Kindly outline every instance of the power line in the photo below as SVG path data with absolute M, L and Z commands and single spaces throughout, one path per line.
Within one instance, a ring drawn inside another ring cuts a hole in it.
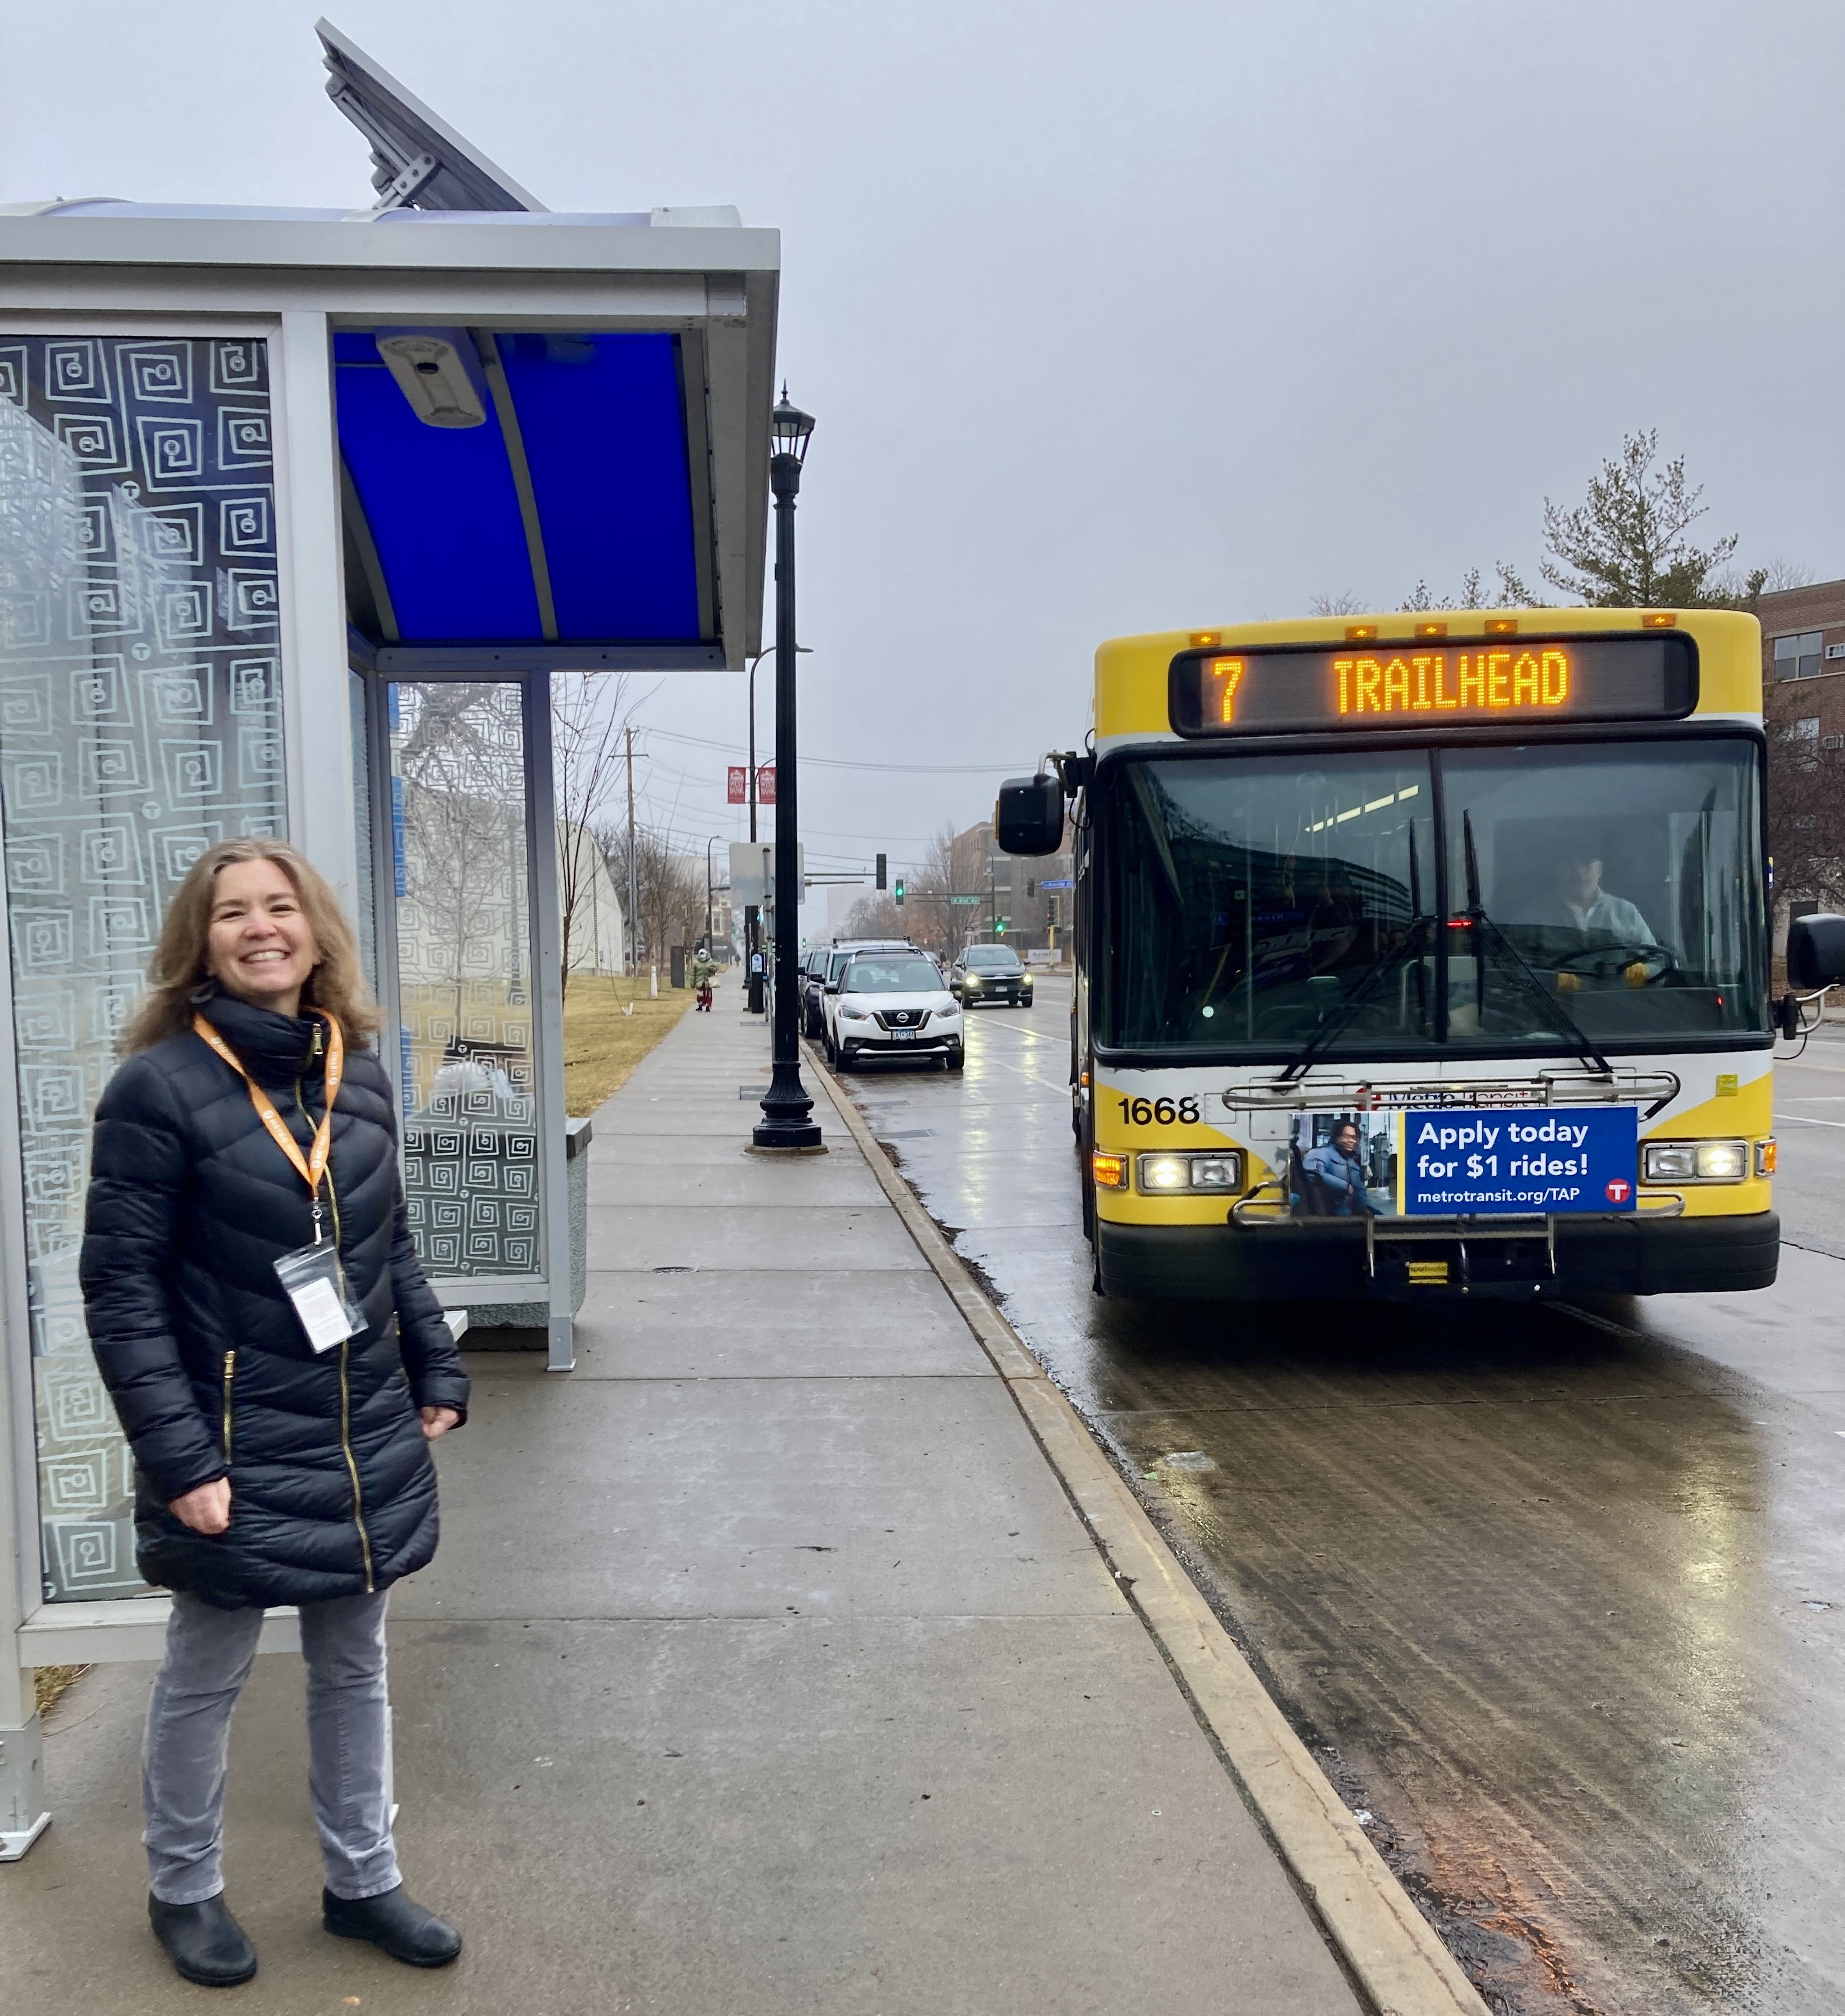
M 997 763 L 935 765 L 924 764 L 895 764 L 824 758 L 804 754 L 798 759 L 802 768 L 810 766 L 903 774 L 986 775 L 1029 769 L 1031 765 Z M 643 732 L 697 747 L 735 754 L 746 753 L 742 745 L 689 735 L 657 727 L 643 729 Z M 773 756 L 765 759 L 759 751 L 759 762 L 773 760 Z

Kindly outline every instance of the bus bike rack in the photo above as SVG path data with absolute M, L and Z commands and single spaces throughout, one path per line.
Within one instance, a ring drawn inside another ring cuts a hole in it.
M 1393 1246 L 1447 1244 L 1458 1249 L 1461 1284 L 1468 1283 L 1468 1243 L 1533 1242 L 1541 1224 L 1548 1275 L 1556 1279 L 1555 1214 L 1510 1216 L 1486 1223 L 1476 1219 L 1382 1221 L 1375 1211 L 1364 1214 L 1367 1276 L 1376 1280 L 1378 1241 Z M 1259 1183 L 1231 1207 L 1230 1218 L 1236 1225 L 1293 1222 L 1281 1178 L 1270 1177 Z M 1636 1201 L 1635 1218 L 1678 1218 L 1685 1211 L 1685 1198 L 1681 1192 L 1661 1190 Z M 1265 1193 L 1277 1193 L 1271 1201 Z

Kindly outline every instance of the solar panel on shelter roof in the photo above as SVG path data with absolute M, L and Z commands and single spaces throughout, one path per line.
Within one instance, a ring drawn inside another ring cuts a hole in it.
M 380 210 L 402 207 L 452 211 L 544 211 L 547 207 L 426 106 L 324 17 L 315 23 L 329 75 L 327 95 L 370 142 Z

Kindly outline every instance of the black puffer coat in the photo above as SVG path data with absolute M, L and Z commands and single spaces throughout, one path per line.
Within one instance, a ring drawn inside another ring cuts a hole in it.
M 308 1186 L 261 1125 L 243 1080 L 190 1031 L 127 1059 L 108 1082 L 98 1107 L 81 1273 L 92 1345 L 138 1463 L 138 1564 L 147 1579 L 227 1608 L 319 1601 L 381 1588 L 428 1563 L 438 1541 L 436 1472 L 416 1410 L 428 1404 L 466 1410 L 469 1384 L 448 1329 L 415 1257 L 402 1207 L 388 1081 L 375 1053 L 349 1042 L 333 1116 L 329 1168 L 342 1265 L 368 1327 L 346 1343 L 316 1355 L 274 1271 L 273 1261 L 314 1237 Z M 202 1009 L 307 1150 L 324 1105 L 323 1028 L 218 995 Z M 232 1492 L 229 1532 L 213 1537 L 193 1533 L 166 1509 L 171 1500 L 228 1474 Z

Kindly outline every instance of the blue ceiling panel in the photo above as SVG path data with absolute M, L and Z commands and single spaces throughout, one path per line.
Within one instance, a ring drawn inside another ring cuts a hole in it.
M 566 640 L 696 640 L 701 633 L 686 441 L 675 337 L 656 333 L 541 334 L 525 333 L 496 335 L 532 478 L 560 637 Z
M 401 639 L 413 643 L 461 640 L 538 641 L 541 618 L 518 501 L 500 425 L 490 409 L 485 425 L 457 429 L 430 427 L 418 419 L 367 336 L 369 360 L 340 355 L 336 373 L 339 440 L 377 548 Z

